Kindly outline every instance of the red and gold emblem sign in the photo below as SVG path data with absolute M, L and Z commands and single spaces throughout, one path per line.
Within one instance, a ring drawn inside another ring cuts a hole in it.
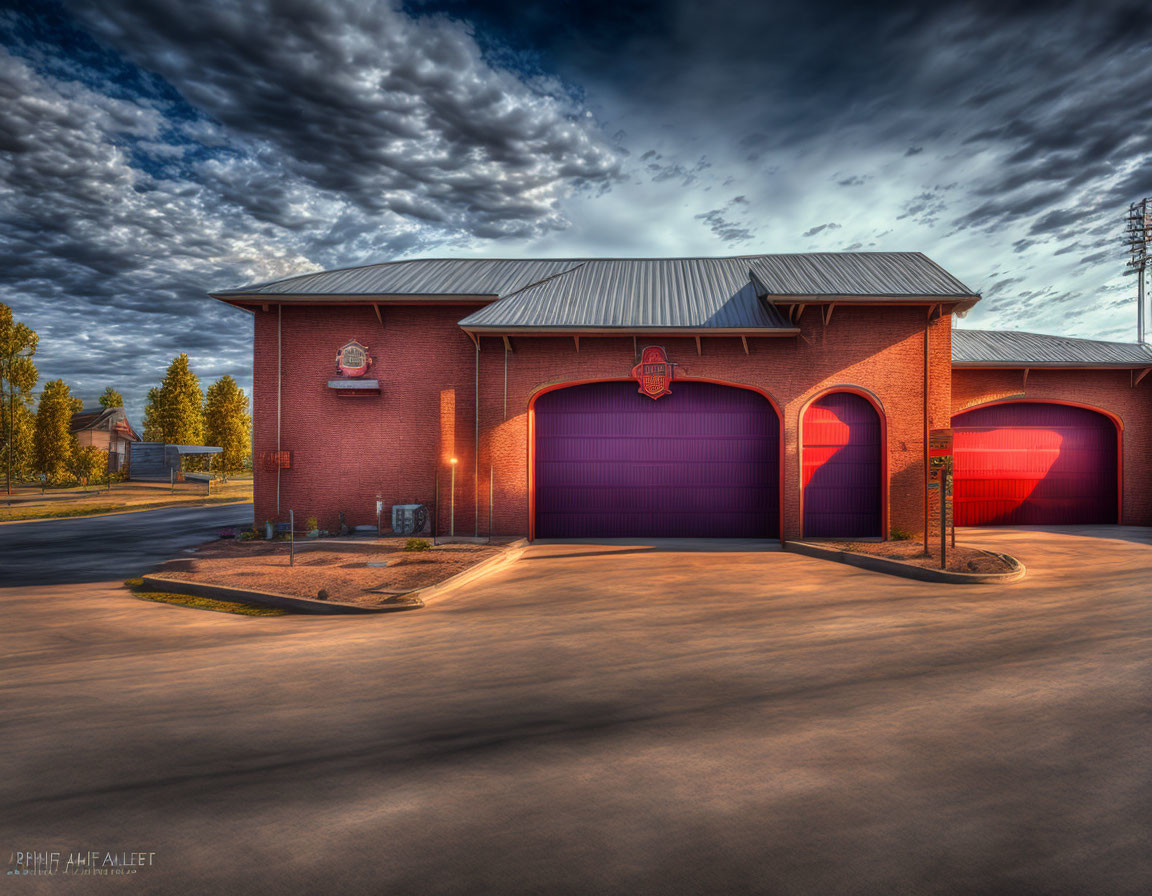
M 640 362 L 632 370 L 632 376 L 639 384 L 639 392 L 655 400 L 670 393 L 670 384 L 674 376 L 674 369 L 676 365 L 668 360 L 665 348 L 658 346 L 648 346 L 642 350 Z
M 340 376 L 352 378 L 364 376 L 373 364 L 373 360 L 368 352 L 368 347 L 353 339 L 340 349 L 336 357 L 337 370 Z

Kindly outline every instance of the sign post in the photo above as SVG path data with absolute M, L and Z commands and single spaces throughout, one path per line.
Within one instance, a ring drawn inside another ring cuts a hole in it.
M 939 518 L 940 536 L 940 569 L 947 569 L 948 508 L 952 490 L 953 454 L 953 431 L 949 429 L 937 429 L 931 431 L 929 437 L 929 460 L 930 466 L 928 488 L 939 488 L 940 500 L 940 514 Z M 926 550 L 929 533 L 925 532 L 925 544 Z M 953 547 L 954 545 L 954 526 L 953 528 Z

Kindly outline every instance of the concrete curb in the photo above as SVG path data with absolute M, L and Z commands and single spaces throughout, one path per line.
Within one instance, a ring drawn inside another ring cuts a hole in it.
M 521 539 L 507 545 L 504 551 L 435 585 L 410 593 L 425 602 L 442 597 L 460 587 L 492 573 L 517 560 L 524 552 L 528 545 L 527 539 Z
M 424 603 L 418 600 L 414 603 L 371 607 L 296 597 L 267 592 L 256 591 L 177 579 L 161 575 L 152 574 L 141 577 L 147 589 L 159 592 L 190 595 L 225 601 L 248 603 L 294 610 L 305 613 L 325 615 L 368 614 L 420 609 Z
M 142 576 L 144 585 L 158 592 L 185 594 L 228 601 L 241 602 L 296 610 L 300 612 L 325 615 L 365 614 L 395 612 L 423 608 L 429 599 L 440 597 L 516 561 L 527 547 L 527 539 L 522 539 L 508 545 L 504 551 L 435 585 L 405 593 L 403 597 L 413 603 L 369 607 L 332 601 L 325 601 L 184 580 L 158 574 Z
M 1026 568 L 1019 560 L 1006 554 L 990 551 L 982 552 L 1002 559 L 1012 568 L 1006 573 L 961 573 L 915 566 L 886 558 L 823 547 L 809 543 L 789 541 L 785 545 L 785 550 L 814 558 L 830 560 L 863 569 L 921 581 L 956 584 L 1007 584 L 1023 579 L 1026 574 Z

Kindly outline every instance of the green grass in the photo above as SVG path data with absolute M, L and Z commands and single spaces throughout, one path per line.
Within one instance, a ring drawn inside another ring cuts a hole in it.
M 93 516 L 111 513 L 130 512 L 181 506 L 206 504 L 244 503 L 251 499 L 244 496 L 197 496 L 176 500 L 168 500 L 127 505 L 123 504 L 93 505 L 60 509 L 36 508 L 0 510 L 0 522 L 9 522 L 25 520 L 54 519 Z
M 143 591 L 144 583 L 140 578 L 126 580 L 125 585 L 137 599 L 159 602 L 198 609 L 249 616 L 278 616 L 287 615 L 289 611 L 283 608 L 267 607 L 182 594 Z

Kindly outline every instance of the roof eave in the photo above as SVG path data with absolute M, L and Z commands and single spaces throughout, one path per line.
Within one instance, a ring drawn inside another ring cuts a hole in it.
M 963 361 L 953 360 L 951 367 L 956 368 L 987 369 L 1135 369 L 1152 368 L 1152 357 L 1145 361 L 1101 362 L 1003 361 L 973 361 L 969 360 Z
M 563 326 L 535 326 L 467 325 L 460 323 L 461 328 L 466 332 L 482 335 L 518 334 L 523 335 L 637 335 L 642 334 L 735 336 L 739 335 L 768 336 L 792 336 L 801 334 L 799 328 L 765 327 L 761 328 L 745 327 L 679 327 L 637 326 L 615 327 Z

